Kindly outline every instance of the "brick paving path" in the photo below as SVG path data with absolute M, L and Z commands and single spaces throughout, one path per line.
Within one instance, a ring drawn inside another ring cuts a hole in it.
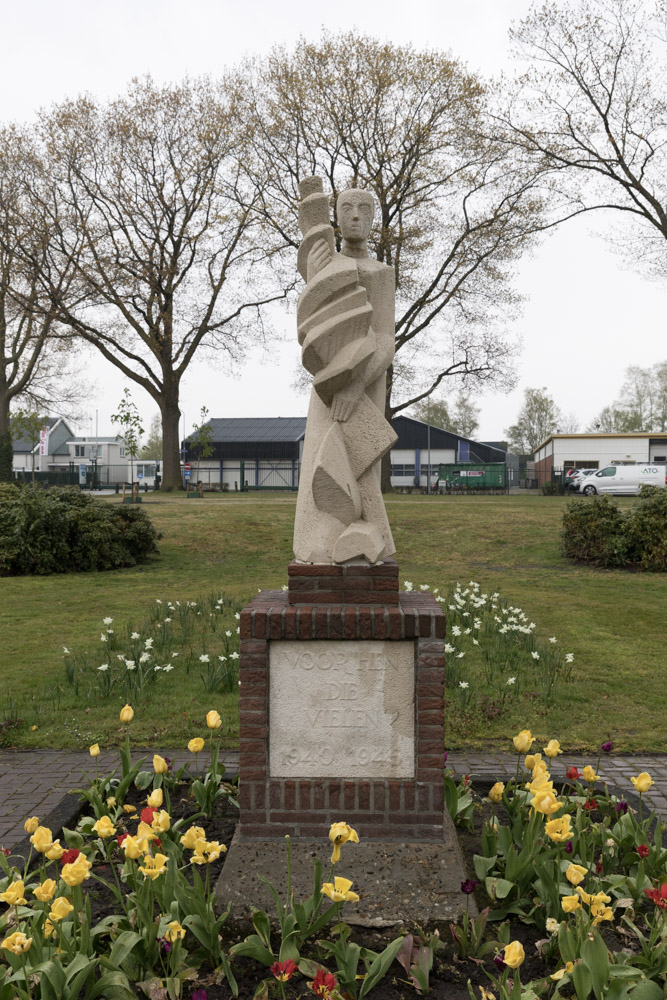
M 94 773 L 96 763 L 87 752 L 44 751 L 0 751 L 0 846 L 12 847 L 25 836 L 23 824 L 27 817 L 37 815 L 42 819 L 55 807 L 66 793 L 81 784 L 83 772 Z M 603 756 L 598 769 L 601 777 L 619 789 L 634 792 L 630 777 L 644 771 L 648 772 L 656 783 L 644 799 L 658 812 L 667 818 L 667 755 Z M 453 752 L 449 754 L 447 764 L 458 776 L 468 773 L 474 777 L 500 779 L 514 775 L 517 756 L 489 751 L 476 751 L 471 753 Z M 552 773 L 558 777 L 560 767 L 575 765 L 581 770 L 586 763 L 596 765 L 596 757 L 564 754 L 552 768 Z M 118 753 L 112 750 L 98 756 L 98 767 L 103 774 L 120 765 Z M 164 751 L 163 755 L 169 756 L 177 768 L 188 761 L 192 765 L 192 755 L 183 751 Z M 238 769 L 238 753 L 229 750 L 220 757 L 231 774 Z M 136 759 L 144 755 L 140 751 L 132 752 Z M 147 752 L 149 768 L 153 751 Z M 202 753 L 202 766 L 207 757 Z

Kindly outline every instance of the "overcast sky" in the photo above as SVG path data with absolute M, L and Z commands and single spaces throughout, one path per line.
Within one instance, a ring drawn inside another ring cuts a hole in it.
M 414 0 L 401 4 L 339 0 L 334 4 L 319 4 L 302 0 L 246 0 L 242 3 L 225 0 L 33 0 L 2 0 L 4 46 L 0 67 L 0 116 L 5 120 L 29 120 L 37 107 L 86 91 L 102 98 L 120 92 L 131 77 L 150 73 L 158 83 L 178 80 L 185 75 L 214 74 L 248 54 L 264 54 L 277 42 L 291 46 L 299 35 L 316 41 L 323 27 L 336 31 L 357 28 L 384 41 L 447 50 L 486 76 L 513 68 L 508 56 L 507 32 L 512 20 L 519 19 L 530 9 L 529 0 Z M 571 222 L 545 239 L 538 251 L 521 263 L 515 287 L 528 297 L 522 314 L 508 329 L 524 342 L 518 365 L 519 387 L 511 395 L 485 394 L 478 399 L 481 409 L 480 440 L 498 440 L 515 419 L 526 387 L 546 386 L 561 409 L 578 417 L 583 428 L 601 408 L 615 399 L 627 365 L 651 366 L 666 359 L 667 287 L 646 280 L 624 267 L 602 238 L 616 219 L 599 215 Z M 269 357 L 251 354 L 235 373 L 194 362 L 183 386 L 181 407 L 188 432 L 203 402 L 213 416 L 292 416 L 306 413 L 308 397 L 294 394 L 291 385 L 298 356 L 294 316 L 284 318 L 284 341 L 273 348 Z M 125 387 L 122 375 L 104 361 L 94 356 L 85 362 L 85 376 L 94 380 L 97 389 L 85 408 L 91 419 L 79 426 L 81 433 L 91 432 L 97 407 L 100 434 L 113 433 L 110 420 Z M 151 399 L 136 386 L 132 393 L 147 422 L 156 410 Z

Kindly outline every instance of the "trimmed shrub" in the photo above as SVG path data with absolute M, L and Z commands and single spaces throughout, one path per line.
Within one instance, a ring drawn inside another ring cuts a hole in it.
M 48 574 L 112 569 L 135 565 L 158 553 L 157 541 L 161 536 L 155 530 L 147 514 L 141 508 L 108 504 L 93 498 L 75 488 L 34 489 L 29 486 L 22 487 L 10 486 L 0 490 L 0 575 Z
M 631 567 L 648 571 L 667 572 L 667 490 L 644 486 L 634 508 L 623 514 L 607 495 L 598 496 L 585 500 L 572 500 L 567 504 L 563 517 L 563 529 L 561 533 L 561 550 L 564 555 L 576 561 L 609 568 Z

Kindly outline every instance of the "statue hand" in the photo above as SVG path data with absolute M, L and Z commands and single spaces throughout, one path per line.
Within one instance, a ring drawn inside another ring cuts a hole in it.
M 332 258 L 332 253 L 327 243 L 324 239 L 321 238 L 315 241 L 308 255 L 307 267 L 308 271 L 308 280 L 315 276 L 321 270 L 329 264 Z

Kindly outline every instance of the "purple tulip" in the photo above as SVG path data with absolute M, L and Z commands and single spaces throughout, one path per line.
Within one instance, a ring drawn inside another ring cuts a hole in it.
M 613 749 L 613 745 L 612 741 L 605 741 L 601 746 L 601 750 L 606 753 L 610 753 Z
M 170 942 L 166 938 L 158 939 L 161 947 L 166 953 L 170 953 L 172 949 Z
M 445 750 L 443 757 L 443 768 L 446 764 L 448 756 L 448 752 L 446 751 Z
M 564 849 L 565 853 L 571 854 L 573 850 L 573 844 L 572 840 L 568 840 L 565 845 Z
M 627 801 L 623 800 L 619 800 L 616 806 L 617 815 L 623 814 L 627 813 L 628 809 L 628 805 Z
M 468 895 L 472 894 L 475 890 L 478 884 L 476 880 L 471 879 L 467 879 L 461 882 L 461 890 L 464 894 Z
M 207 1000 L 207 991 L 204 989 L 197 989 L 190 994 L 190 1000 Z
M 496 967 L 501 973 L 506 967 L 503 957 L 498 953 L 493 960 Z

